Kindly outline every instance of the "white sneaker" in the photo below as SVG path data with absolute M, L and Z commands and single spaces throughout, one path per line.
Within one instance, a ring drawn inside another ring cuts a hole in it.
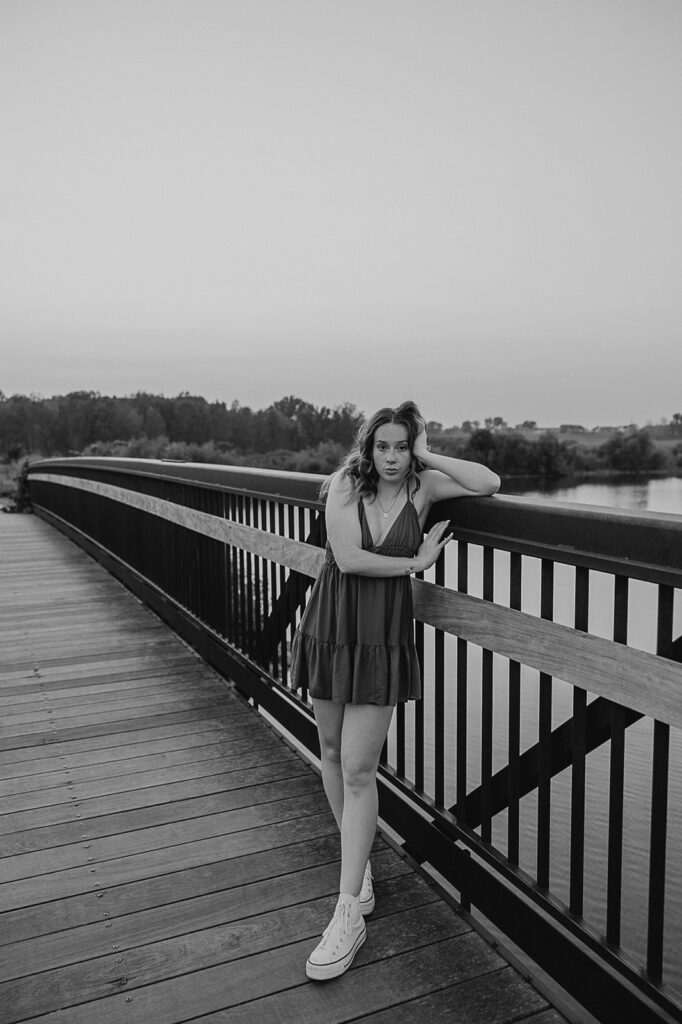
M 373 888 L 373 878 L 369 861 L 368 860 L 365 870 L 360 897 L 360 911 L 363 916 L 368 916 L 374 910 L 375 904 L 375 900 Z
M 357 921 L 353 922 L 352 915 L 352 898 L 342 894 L 339 898 L 333 918 L 323 934 L 321 941 L 309 956 L 306 965 L 306 973 L 309 978 L 320 981 L 330 979 L 339 976 L 349 968 L 356 954 L 366 940 L 366 928 L 363 917 L 359 913 Z

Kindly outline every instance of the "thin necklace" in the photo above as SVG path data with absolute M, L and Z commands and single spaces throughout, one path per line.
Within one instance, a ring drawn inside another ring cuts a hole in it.
M 376 499 L 382 511 L 384 519 L 388 518 L 391 511 L 395 505 L 402 490 L 402 483 L 393 501 L 388 509 L 384 509 L 377 492 Z

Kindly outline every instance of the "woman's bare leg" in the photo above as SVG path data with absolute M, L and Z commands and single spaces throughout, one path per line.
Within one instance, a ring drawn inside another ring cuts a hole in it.
M 326 700 L 313 699 L 313 704 L 321 750 L 321 766 L 323 786 L 334 816 L 340 831 L 342 826 L 344 798 L 343 781 L 341 766 L 341 740 L 345 705 Z
M 341 766 L 343 781 L 343 796 L 341 826 L 342 863 L 340 885 L 340 892 L 356 896 L 360 893 L 365 869 L 376 833 L 378 806 L 376 775 L 380 754 L 389 729 L 394 706 L 359 705 L 347 704 L 344 708 L 341 735 Z

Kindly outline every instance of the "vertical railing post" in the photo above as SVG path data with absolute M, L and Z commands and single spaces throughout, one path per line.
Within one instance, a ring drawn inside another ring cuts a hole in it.
M 611 704 L 611 741 L 609 787 L 609 816 L 607 894 L 607 919 L 606 936 L 608 941 L 619 946 L 621 938 L 621 916 L 623 861 L 623 831 L 625 752 L 625 711 L 620 705 Z M 613 637 L 615 643 L 627 644 L 628 596 L 628 579 L 617 575 L 614 582 L 614 614 Z
M 655 720 L 653 738 L 653 760 L 651 806 L 648 906 L 647 939 L 647 971 L 653 982 L 662 981 L 663 968 L 667 838 L 670 742 L 670 726 Z M 673 625 L 674 591 L 672 587 L 660 585 L 658 595 L 657 651 L 662 657 L 671 657 L 673 653 Z
M 583 915 L 585 843 L 586 752 L 587 748 L 587 694 L 585 690 L 575 687 L 573 691 L 572 746 L 571 806 L 570 821 L 570 883 L 569 904 L 571 912 L 578 918 Z M 586 634 L 588 628 L 589 606 L 589 569 L 577 566 L 575 575 L 574 628 Z
M 552 720 L 552 697 L 551 676 L 543 672 L 539 673 L 539 718 L 538 722 L 539 740 L 537 832 L 537 881 L 540 888 L 547 890 L 550 886 L 551 795 L 551 742 Z M 542 559 L 541 570 L 541 603 L 540 614 L 543 619 L 552 620 L 554 605 L 554 563 L 548 559 Z
M 509 665 L 508 749 L 509 774 L 508 797 L 507 857 L 512 865 L 519 865 L 520 823 L 519 817 L 520 807 L 520 743 L 521 709 L 520 690 L 521 666 L 518 661 L 510 660 Z M 509 601 L 511 609 L 520 610 L 522 603 L 522 556 L 516 552 L 510 554 L 510 566 Z

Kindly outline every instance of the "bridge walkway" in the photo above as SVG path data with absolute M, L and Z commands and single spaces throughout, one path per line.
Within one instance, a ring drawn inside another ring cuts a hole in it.
M 317 773 L 216 673 L 92 559 L 46 523 L 31 515 L 0 515 L 0 1001 L 3 1023 L 39 1020 L 51 1024 L 172 1024 L 182 1021 L 335 1024 L 349 1020 L 378 1024 L 453 1022 L 560 1024 L 564 1019 L 383 835 L 378 837 L 373 857 L 378 905 L 368 924 L 368 940 L 345 977 L 323 984 L 307 981 L 303 964 L 332 911 L 338 879 L 338 840 Z

